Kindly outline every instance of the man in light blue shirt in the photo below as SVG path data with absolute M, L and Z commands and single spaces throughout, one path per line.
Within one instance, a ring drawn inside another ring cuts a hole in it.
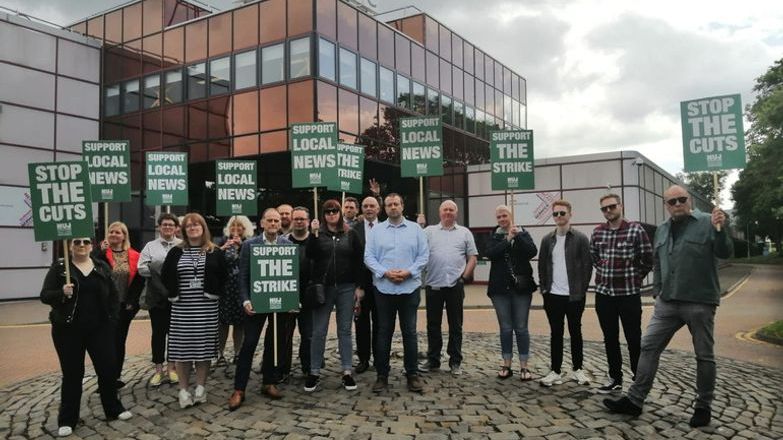
M 372 272 L 378 318 L 378 333 L 376 345 L 376 362 L 377 380 L 373 388 L 373 392 L 380 392 L 388 388 L 389 363 L 391 344 L 397 314 L 399 314 L 404 351 L 404 362 L 408 388 L 412 392 L 423 392 L 423 387 L 417 373 L 417 310 L 420 300 L 421 274 L 428 262 L 429 252 L 426 236 L 421 228 L 414 222 L 406 220 L 402 215 L 404 206 L 401 196 L 393 192 L 386 196 L 384 203 L 388 219 L 374 227 L 368 235 L 365 249 L 364 260 L 368 269 Z

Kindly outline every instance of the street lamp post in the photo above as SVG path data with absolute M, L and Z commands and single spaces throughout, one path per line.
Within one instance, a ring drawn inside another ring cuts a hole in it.
M 750 259 L 751 253 L 750 249 L 751 245 L 751 241 L 750 232 L 749 234 L 751 222 L 749 220 L 746 226 L 746 231 L 747 251 L 747 259 Z M 756 221 L 752 222 L 756 225 L 759 223 Z

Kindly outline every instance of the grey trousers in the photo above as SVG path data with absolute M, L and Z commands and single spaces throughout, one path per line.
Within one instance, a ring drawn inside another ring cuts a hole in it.
M 686 325 L 691 333 L 697 364 L 696 390 L 697 396 L 695 403 L 696 408 L 710 409 L 714 396 L 716 377 L 716 367 L 713 350 L 714 344 L 714 321 L 717 305 L 674 301 L 664 301 L 659 297 L 656 301 L 653 315 L 641 341 L 641 351 L 635 381 L 630 387 L 627 394 L 633 404 L 642 407 L 655 379 L 659 364 L 660 356 L 677 330 Z

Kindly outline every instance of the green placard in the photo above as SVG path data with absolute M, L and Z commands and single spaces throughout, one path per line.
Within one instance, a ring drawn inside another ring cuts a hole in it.
M 216 207 L 218 216 L 247 215 L 257 215 L 257 174 L 256 161 L 250 160 L 216 160 Z
M 338 187 L 337 176 L 337 152 L 338 136 L 336 123 L 308 123 L 306 124 L 291 124 L 291 133 L 292 175 L 292 187 L 297 188 L 326 186 L 330 188 Z
M 150 206 L 161 205 L 168 205 L 183 206 L 188 205 L 188 155 L 184 152 L 147 152 L 145 157 L 146 161 L 146 189 L 145 204 Z
M 275 245 L 253 244 L 250 251 L 250 263 L 251 267 L 250 280 L 251 303 L 256 313 L 263 313 L 286 312 L 299 307 L 299 247 L 295 245 Z
M 440 118 L 424 117 L 400 118 L 401 177 L 442 176 L 444 172 L 443 167 L 442 124 Z
M 338 186 L 327 188 L 334 191 L 358 194 L 362 194 L 363 184 L 364 154 L 364 146 L 352 144 L 338 143 L 337 166 L 337 176 Z
M 32 213 L 35 241 L 59 240 L 74 237 L 93 237 L 95 232 L 93 223 L 92 206 L 89 177 L 87 164 L 83 161 L 68 162 L 28 163 L 28 169 L 32 206 Z
M 727 169 L 744 168 L 746 161 L 742 112 L 741 96 L 737 94 L 705 98 L 681 102 L 681 115 L 683 139 L 684 167 L 685 172 L 698 171 L 710 171 Z
M 131 202 L 130 161 L 130 141 L 124 140 L 100 140 L 94 141 L 84 140 L 82 144 L 82 152 L 83 158 L 88 164 L 92 201 L 97 202 Z
M 534 167 L 534 143 L 532 130 L 516 130 L 512 131 L 490 131 L 491 190 L 519 190 L 535 188 Z

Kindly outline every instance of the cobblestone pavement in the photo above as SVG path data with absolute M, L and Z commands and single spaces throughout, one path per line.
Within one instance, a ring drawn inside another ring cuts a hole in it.
M 303 377 L 294 377 L 283 387 L 284 399 L 273 402 L 260 394 L 260 376 L 252 373 L 246 403 L 234 413 L 225 409 L 232 387 L 233 366 L 215 368 L 208 381 L 208 402 L 180 411 L 174 386 L 164 385 L 157 389 L 146 386 L 151 372 L 146 356 L 129 358 L 122 378 L 129 384 L 120 392 L 123 403 L 135 414 L 131 420 L 105 423 L 96 390 L 97 382 L 90 368 L 85 379 L 81 423 L 71 438 L 97 439 L 101 438 L 170 439 L 208 437 L 212 439 L 254 438 L 296 439 L 326 438 L 387 439 L 534 438 L 557 439 L 598 438 L 605 439 L 638 438 L 783 439 L 783 370 L 718 358 L 718 382 L 711 426 L 697 430 L 688 426 L 695 385 L 695 360 L 690 352 L 667 351 L 662 358 L 660 372 L 642 415 L 637 419 L 610 414 L 603 409 L 602 397 L 590 388 L 572 382 L 546 389 L 535 382 L 520 382 L 518 374 L 503 382 L 495 378 L 499 359 L 499 345 L 496 334 L 465 334 L 463 376 L 452 376 L 447 370 L 424 374 L 425 392 L 419 395 L 407 391 L 403 374 L 399 334 L 395 335 L 389 391 L 376 396 L 369 390 L 376 376 L 372 370 L 357 377 L 360 390 L 352 392 L 341 389 L 335 338 L 329 338 L 327 366 L 322 375 L 322 389 L 312 394 L 302 392 Z M 0 391 L 0 438 L 47 438 L 56 433 L 60 375 L 52 374 L 8 386 Z M 531 364 L 537 377 L 547 373 L 548 338 L 532 337 Z M 585 368 L 597 376 L 605 367 L 602 343 L 585 342 Z M 426 348 L 426 338 L 420 334 L 420 349 Z

